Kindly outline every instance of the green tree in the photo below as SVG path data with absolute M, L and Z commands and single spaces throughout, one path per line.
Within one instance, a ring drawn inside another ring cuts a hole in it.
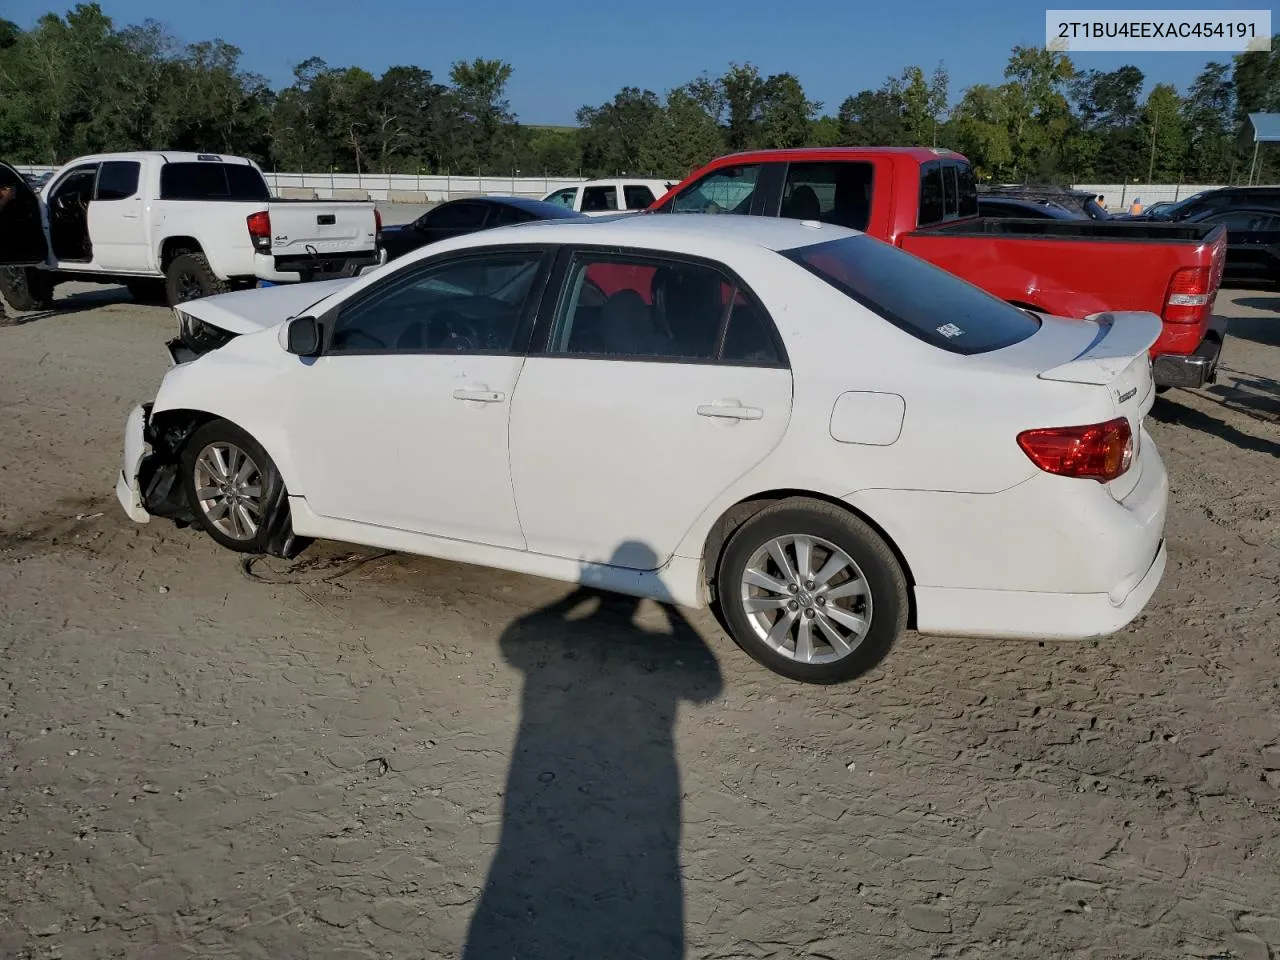
M 1231 182 L 1235 152 L 1232 123 L 1235 112 L 1235 95 L 1229 67 L 1222 63 L 1209 63 L 1198 75 L 1182 105 L 1183 125 L 1188 141 L 1186 174 L 1190 181 L 1200 183 Z
M 808 100 L 798 78 L 788 72 L 771 76 L 764 82 L 759 109 L 759 121 L 756 145 L 766 148 L 792 148 L 804 146 L 808 139 L 811 123 L 821 107 L 821 103 Z
M 576 115 L 581 129 L 582 161 L 585 170 L 595 175 L 635 174 L 653 172 L 647 169 L 651 158 L 642 147 L 650 136 L 650 129 L 662 114 L 662 107 L 656 92 L 627 86 L 609 102 L 598 107 L 582 107 Z
M 1182 101 L 1173 85 L 1161 83 L 1152 88 L 1143 106 L 1140 131 L 1144 144 L 1148 150 L 1148 161 L 1145 178 L 1147 182 L 1179 182 L 1184 174 L 1187 140 L 1182 118 Z
M 452 160 L 461 170 L 510 174 L 515 162 L 513 128 L 515 120 L 504 94 L 512 74 L 512 67 L 503 61 L 477 58 L 469 62 L 455 62 L 449 72 L 453 89 L 451 99 L 459 124 L 458 135 L 458 150 Z
M 722 133 L 713 116 L 707 112 L 701 100 L 686 86 L 671 90 L 667 95 L 664 107 L 649 126 L 640 147 L 642 164 L 646 170 L 661 176 L 682 178 L 724 152 L 724 141 Z

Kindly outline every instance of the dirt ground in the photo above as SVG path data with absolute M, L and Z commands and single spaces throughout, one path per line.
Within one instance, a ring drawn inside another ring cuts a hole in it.
M 1145 615 L 1118 636 L 1096 643 L 981 642 L 908 636 L 876 671 L 851 685 L 821 689 L 784 682 L 742 655 L 707 616 L 671 614 L 650 603 L 594 602 L 562 584 L 321 543 L 298 560 L 248 566 L 195 531 L 128 522 L 113 497 L 125 413 L 152 394 L 167 366 L 168 310 L 133 305 L 120 290 L 62 288 L 60 310 L 0 332 L 0 958 L 447 958 L 744 958 L 1280 958 L 1280 294 L 1237 291 L 1220 295 L 1218 309 L 1234 318 L 1221 386 L 1160 400 L 1150 426 L 1173 475 L 1169 571 Z

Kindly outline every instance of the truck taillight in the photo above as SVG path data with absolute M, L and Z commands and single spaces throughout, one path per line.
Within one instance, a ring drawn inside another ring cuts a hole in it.
M 1123 475 L 1130 467 L 1134 452 L 1134 439 L 1128 418 L 1120 417 L 1104 423 L 1081 426 L 1035 429 L 1022 432 L 1017 437 L 1018 444 L 1037 467 L 1052 474 L 1107 483 Z
M 250 237 L 255 250 L 262 253 L 269 253 L 272 245 L 272 236 L 270 218 L 268 211 L 260 211 L 247 216 L 247 226 Z
M 1175 272 L 1169 286 L 1162 318 L 1167 322 L 1180 323 L 1199 323 L 1211 308 L 1215 290 L 1215 266 L 1182 268 Z
M 376 244 L 381 244 L 382 240 L 383 223 L 380 212 L 375 208 L 375 240 Z

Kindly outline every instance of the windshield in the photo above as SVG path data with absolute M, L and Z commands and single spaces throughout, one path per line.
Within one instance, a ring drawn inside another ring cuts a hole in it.
M 939 268 L 879 240 L 864 235 L 781 251 L 783 255 L 816 275 L 836 289 L 904 331 L 942 350 L 967 355 L 997 350 L 1031 337 L 1041 326 L 1038 318 Z

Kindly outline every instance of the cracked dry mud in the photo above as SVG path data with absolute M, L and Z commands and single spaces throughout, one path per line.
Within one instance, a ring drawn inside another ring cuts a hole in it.
M 0 958 L 553 958 L 1192 957 L 1280 958 L 1280 519 L 1276 512 L 1280 441 L 1280 295 L 1224 292 L 1217 308 L 1235 319 L 1221 386 L 1197 394 L 1176 391 L 1158 403 L 1150 426 L 1172 473 L 1169 572 L 1144 617 L 1115 637 L 1096 643 L 985 642 L 908 636 L 872 675 L 837 689 L 796 686 L 761 670 L 700 614 L 685 622 L 648 603 L 557 604 L 573 592 L 563 584 L 321 543 L 295 564 L 267 560 L 248 566 L 193 531 L 128 522 L 112 497 L 124 413 L 152 393 L 166 367 L 167 310 L 135 306 L 114 290 L 64 290 L 68 310 L 0 331 L 0 882 Z

